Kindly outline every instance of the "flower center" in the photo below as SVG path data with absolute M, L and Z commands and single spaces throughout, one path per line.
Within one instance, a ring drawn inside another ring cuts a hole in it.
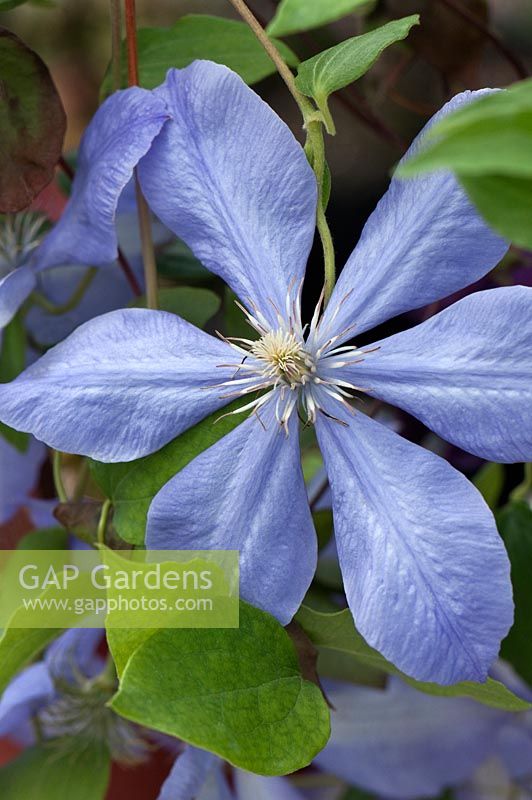
M 236 337 L 221 337 L 238 353 L 234 363 L 219 366 L 234 369 L 232 377 L 216 385 L 225 392 L 220 396 L 229 400 L 254 394 L 256 398 L 227 414 L 238 414 L 252 409 L 260 419 L 259 411 L 267 402 L 275 402 L 275 417 L 288 435 L 288 421 L 295 410 L 310 423 L 314 423 L 319 413 L 344 424 L 336 415 L 339 403 L 352 412 L 351 401 L 356 398 L 356 393 L 368 390 L 343 379 L 341 370 L 363 361 L 366 354 L 373 350 L 361 350 L 354 346 L 337 346 L 339 342 L 351 329 L 327 337 L 327 332 L 318 332 L 322 298 L 318 303 L 310 325 L 304 328 L 301 322 L 300 293 L 301 287 L 292 284 L 287 297 L 284 316 L 277 310 L 278 327 L 273 328 L 252 303 L 253 313 L 237 303 L 260 338 L 255 340 Z
M 297 339 L 293 332 L 279 329 L 267 333 L 258 340 L 252 343 L 249 351 L 255 358 L 264 363 L 263 373 L 265 377 L 269 374 L 273 379 L 277 378 L 292 388 L 304 385 L 316 370 L 314 358 L 304 349 L 302 342 Z

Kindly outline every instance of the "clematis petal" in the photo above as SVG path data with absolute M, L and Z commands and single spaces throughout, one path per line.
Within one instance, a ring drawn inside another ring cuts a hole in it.
M 209 776 L 220 762 L 215 755 L 191 746 L 187 746 L 183 753 L 177 758 L 159 793 L 157 800 L 200 800 L 203 796 L 202 790 Z
M 288 437 L 274 417 L 274 402 L 269 401 L 260 412 L 261 421 L 252 415 L 235 429 L 197 457 L 165 485 L 152 502 L 148 516 L 146 544 L 149 549 L 212 549 L 240 551 L 240 591 L 244 599 L 276 616 L 283 624 L 288 622 L 299 607 L 315 572 L 317 555 L 317 544 L 301 469 L 297 416 L 291 415 Z
M 48 701 L 54 696 L 54 686 L 48 670 L 45 664 L 41 662 L 32 665 L 17 675 L 5 690 L 0 699 L 0 738 L 16 732 L 18 728 L 22 726 Z
M 331 484 L 336 539 L 346 594 L 356 625 L 365 639 L 404 672 L 420 680 L 449 684 L 464 680 L 483 681 L 512 622 L 513 611 L 508 559 L 490 511 L 478 491 L 443 459 L 409 442 L 363 414 L 340 410 L 336 414 L 350 426 L 346 429 L 333 420 L 318 417 L 316 430 Z
M 515 721 L 511 720 L 500 733 L 498 741 L 498 753 L 509 775 L 515 778 L 524 778 L 530 775 L 530 769 L 532 762 L 532 733 L 530 715 L 527 724 L 522 716 Z
M 0 385 L 0 420 L 17 429 L 32 432 L 40 439 L 59 450 L 87 455 L 103 461 L 130 461 L 155 451 L 185 430 L 228 402 L 213 384 L 226 380 L 233 374 L 234 368 L 219 368 L 220 364 L 234 361 L 232 348 L 172 314 L 142 309 L 128 309 L 111 312 L 87 322 L 9 384 Z
M 16 269 L 8 274 L 0 280 L 0 329 L 4 328 L 13 318 L 21 306 L 36 286 L 36 280 L 34 272 L 29 266 L 23 266 Z
M 503 462 L 532 461 L 532 288 L 509 287 L 479 292 L 465 298 L 416 327 L 378 342 L 379 350 L 369 354 L 364 362 L 344 369 L 342 377 L 359 385 L 368 387 L 373 395 L 413 414 L 446 440 L 485 459 Z
M 163 98 L 150 91 L 135 87 L 113 94 L 97 111 L 84 134 L 80 147 L 77 168 L 70 199 L 60 219 L 35 253 L 33 261 L 36 270 L 69 263 L 93 265 L 103 264 L 113 261 L 117 255 L 117 236 L 115 226 L 115 216 L 119 198 L 140 158 L 144 155 L 168 118 Z
M 164 129 L 138 167 L 144 193 L 151 207 L 164 224 L 184 240 L 207 268 L 224 279 L 245 303 L 256 305 L 267 319 L 278 324 L 274 306 L 284 311 L 289 284 L 301 282 L 314 235 L 316 207 L 316 181 L 302 149 L 286 125 L 234 72 L 212 62 L 196 61 L 184 70 L 170 70 L 165 83 L 158 92 L 165 99 L 173 119 Z
M 467 779 L 484 760 L 495 751 L 497 735 L 508 715 L 464 698 L 442 698 L 421 693 L 392 678 L 385 691 L 349 685 L 337 685 L 326 690 L 334 709 L 331 715 L 331 738 L 327 746 L 315 759 L 318 766 L 350 782 L 383 796 L 397 800 L 432 797 L 445 788 Z
M 304 796 L 296 789 L 292 786 L 287 778 L 281 777 L 267 777 L 239 770 L 235 770 L 235 776 L 236 800 L 304 800 Z
M 28 444 L 26 452 L 21 452 L 9 444 L 4 438 L 0 435 L 0 524 L 7 521 L 22 507 L 27 504 L 29 499 L 28 495 L 37 484 L 39 472 L 46 457 L 46 446 L 32 438 Z
M 88 677 L 93 677 L 103 669 L 104 661 L 96 650 L 103 640 L 103 631 L 99 629 L 69 629 L 50 645 L 44 659 L 50 674 L 55 678 L 59 678 L 70 681 L 74 681 L 76 675 L 82 674 Z
M 502 259 L 509 245 L 487 227 L 452 174 L 444 171 L 411 180 L 394 177 L 388 190 L 367 222 L 359 242 L 344 267 L 327 308 L 321 327 L 327 334 L 338 333 L 354 325 L 349 336 L 357 335 L 400 313 L 423 306 L 447 296 L 473 283 L 489 272 Z M 478 91 L 458 94 L 436 114 L 416 139 L 404 158 L 408 158 L 421 147 L 428 129 L 444 116 L 485 93 Z

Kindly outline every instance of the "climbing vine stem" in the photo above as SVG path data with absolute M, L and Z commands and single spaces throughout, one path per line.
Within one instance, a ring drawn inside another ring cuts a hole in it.
M 335 256 L 332 238 L 325 214 L 324 189 L 326 171 L 325 150 L 322 115 L 311 100 L 301 93 L 296 85 L 294 76 L 278 49 L 268 36 L 264 29 L 243 0 L 228 0 L 253 32 L 275 65 L 301 112 L 306 133 L 305 153 L 315 173 L 318 187 L 317 226 L 323 248 L 324 264 L 324 304 L 328 302 L 335 284 Z

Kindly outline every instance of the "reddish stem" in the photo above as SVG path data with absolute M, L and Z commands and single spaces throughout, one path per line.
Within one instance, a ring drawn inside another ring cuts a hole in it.
M 157 269 L 151 227 L 149 210 L 139 183 L 136 169 L 135 178 L 138 214 L 146 290 L 147 308 L 156 310 L 158 306 L 158 290 Z M 135 0 L 125 0 L 125 22 L 127 46 L 128 74 L 128 87 L 140 86 L 138 63 L 138 56 Z
M 122 250 L 119 246 L 117 249 L 117 260 L 122 269 L 127 280 L 135 296 L 140 297 L 142 294 L 142 290 L 134 273 Z
M 125 0 L 125 21 L 127 44 L 128 78 L 128 86 L 138 86 L 140 82 L 139 79 L 137 42 L 136 21 L 136 15 L 135 0 Z
M 58 165 L 63 171 L 70 181 L 73 181 L 75 173 L 72 167 L 65 158 L 61 155 L 59 160 Z

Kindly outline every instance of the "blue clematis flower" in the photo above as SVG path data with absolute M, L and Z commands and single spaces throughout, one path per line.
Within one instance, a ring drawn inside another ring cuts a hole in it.
M 84 322 L 105 312 L 128 306 L 133 298 L 132 289 L 117 260 L 104 263 L 97 259 L 98 269 L 79 302 L 72 308 L 60 314 L 52 314 L 38 305 L 33 305 L 28 311 L 25 325 L 38 343 L 47 346 L 62 340 Z M 118 243 L 141 289 L 144 287 L 144 279 L 134 182 L 130 181 L 120 196 L 115 217 Z M 39 272 L 37 280 L 37 288 L 49 301 L 58 306 L 65 304 L 72 296 L 86 274 L 88 261 L 84 263 L 78 253 L 77 259 Z M 161 246 L 173 240 L 173 235 L 156 220 L 151 219 L 152 236 L 155 246 Z
M 37 723 L 40 736 L 47 740 L 63 740 L 76 736 L 106 744 L 112 757 L 120 763 L 133 764 L 145 759 L 149 751 L 148 741 L 135 726 L 114 713 L 106 705 L 114 690 L 107 677 L 102 679 L 105 662 L 96 649 L 102 640 L 102 631 L 97 629 L 72 629 L 63 634 L 47 650 L 42 659 L 20 672 L 7 687 L 0 699 L 0 735 L 26 746 L 34 743 Z
M 346 684 L 337 684 L 326 689 L 334 706 L 331 738 L 327 746 L 317 757 L 315 763 L 326 771 L 389 800 L 410 800 L 439 796 L 443 789 L 453 787 L 459 799 L 484 800 L 492 796 L 499 781 L 515 792 L 496 796 L 514 797 L 519 787 L 528 792 L 522 796 L 532 798 L 532 716 L 530 712 L 512 713 L 484 706 L 466 698 L 439 697 L 418 692 L 397 678 L 391 678 L 385 691 Z M 522 686 L 526 699 L 530 699 L 530 690 Z
M 100 630 L 74 629 L 65 633 L 50 646 L 41 660 L 37 661 L 19 673 L 8 686 L 3 693 L 0 700 L 0 737 L 7 737 L 22 744 L 33 743 L 35 731 L 31 720 L 37 715 L 43 715 L 49 735 L 53 735 L 52 711 L 57 711 L 63 695 L 57 685 L 63 683 L 74 688 L 81 678 L 91 679 L 103 669 L 103 661 L 95 650 L 103 635 Z
M 485 225 L 451 174 L 440 173 L 412 181 L 393 179 L 346 264 L 324 313 L 319 305 L 308 328 L 301 323 L 300 291 L 315 229 L 316 184 L 302 149 L 277 115 L 230 70 L 208 62 L 196 62 L 184 70 L 171 70 L 164 85 L 151 92 L 135 89 L 117 93 L 100 108 L 86 133 L 87 152 L 68 207 L 47 248 L 68 253 L 90 234 L 93 262 L 116 257 L 115 208 L 137 160 L 141 185 L 154 214 L 239 295 L 256 339 L 222 342 L 171 314 L 138 309 L 113 312 L 86 323 L 9 385 L 0 386 L 0 419 L 14 428 L 30 431 L 53 447 L 111 462 L 133 460 L 156 450 L 236 397 L 254 398 L 244 405 L 254 412 L 231 433 L 196 458 L 163 488 L 150 506 L 146 544 L 151 548 L 228 548 L 240 550 L 242 596 L 287 622 L 301 603 L 316 567 L 316 540 L 300 464 L 298 414 L 315 426 L 331 485 L 336 538 L 348 602 L 363 637 L 409 675 L 446 684 L 465 679 L 483 681 L 513 618 L 509 566 L 492 514 L 474 487 L 441 458 L 407 441 L 351 406 L 351 395 L 380 398 L 412 413 L 445 439 L 481 457 L 508 462 L 532 459 L 532 291 L 521 286 L 472 294 L 419 326 L 364 348 L 345 343 L 396 314 L 431 303 L 477 280 L 499 262 L 508 246 Z M 467 92 L 450 102 L 436 118 L 478 96 Z M 422 147 L 423 133 L 412 148 Z

